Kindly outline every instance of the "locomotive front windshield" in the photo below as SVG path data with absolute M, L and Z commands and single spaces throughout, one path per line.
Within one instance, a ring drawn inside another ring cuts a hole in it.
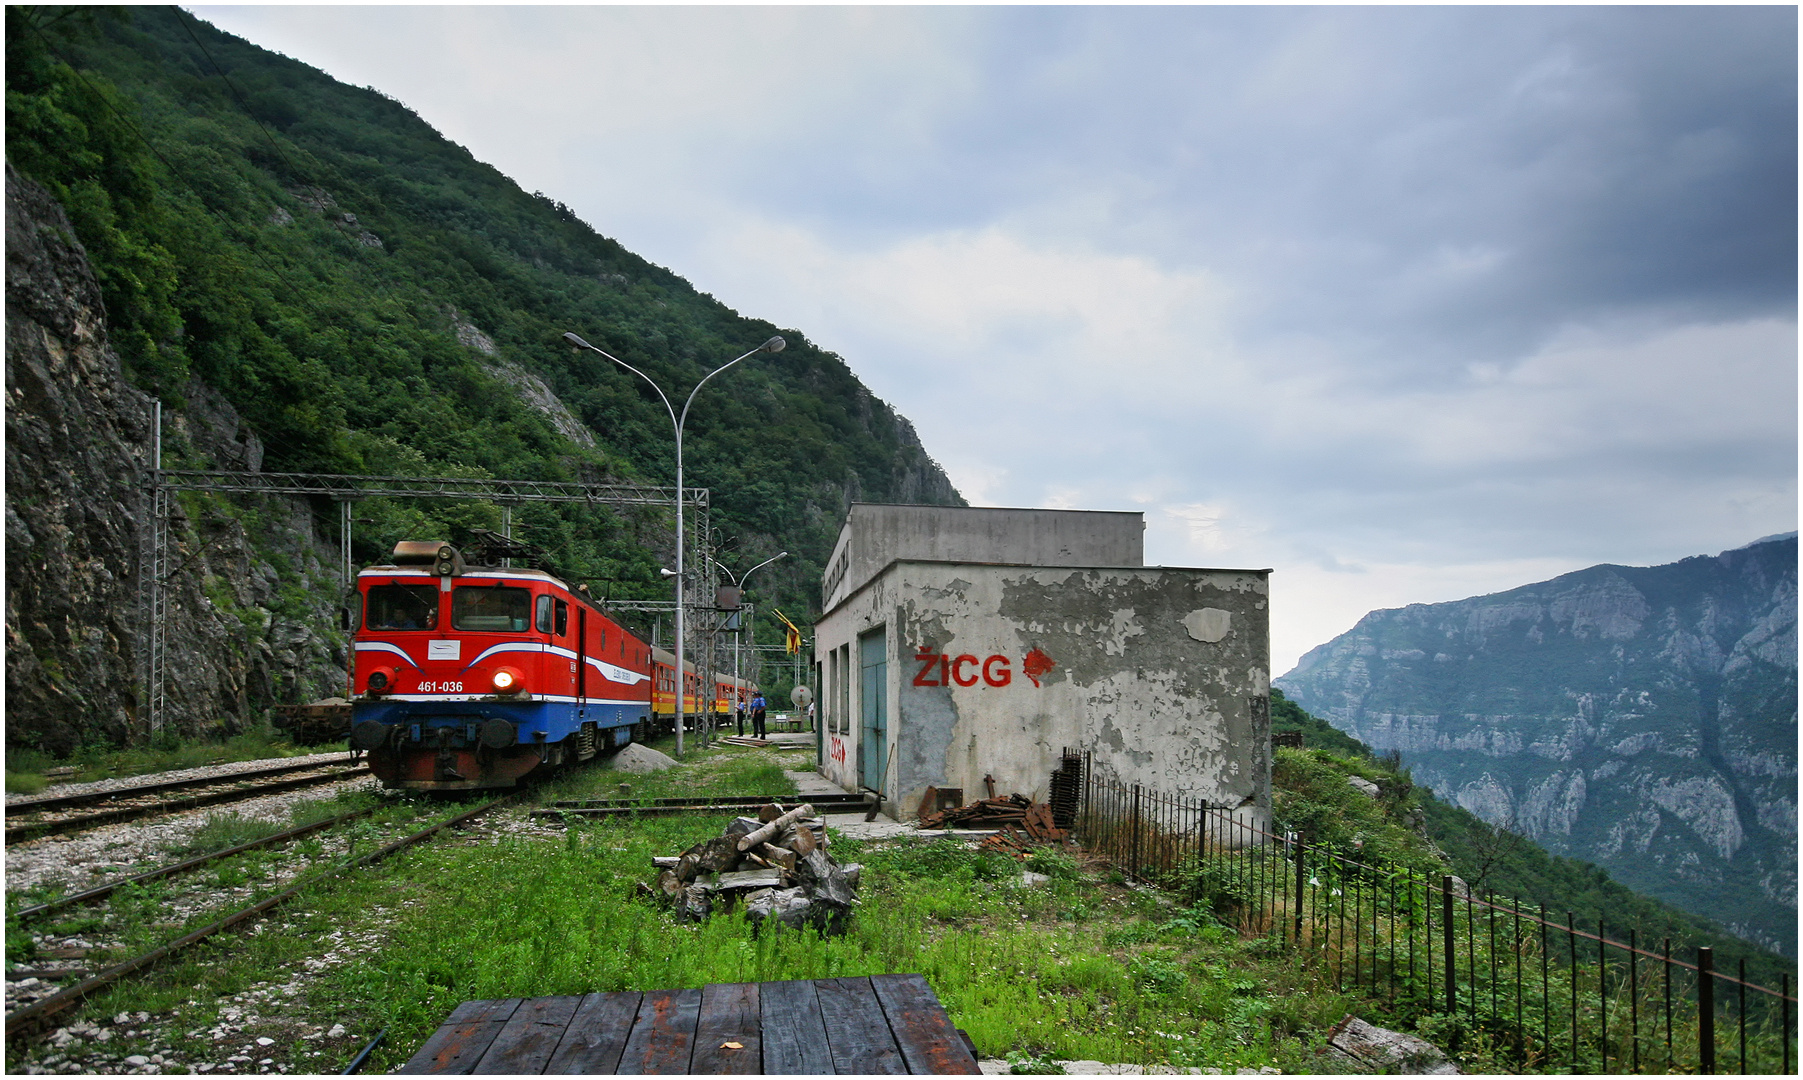
M 438 612 L 438 590 L 436 585 L 411 585 L 390 584 L 373 586 L 369 590 L 365 625 L 372 630 L 430 630 L 436 628 Z
M 527 589 L 496 586 L 460 586 L 453 591 L 452 624 L 455 629 L 465 631 L 524 632 L 529 629 L 531 614 L 531 593 Z

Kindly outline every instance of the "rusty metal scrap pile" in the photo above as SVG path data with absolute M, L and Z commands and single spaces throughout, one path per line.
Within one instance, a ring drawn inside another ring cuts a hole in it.
M 759 809 L 758 817 L 736 817 L 720 835 L 693 845 L 679 856 L 654 859 L 660 870 L 655 891 L 673 905 L 681 918 L 700 921 L 717 910 L 728 911 L 742 904 L 748 916 L 757 923 L 771 917 L 792 928 L 810 925 L 833 931 L 843 930 L 855 904 L 860 867 L 856 864 L 841 866 L 826 851 L 828 841 L 824 825 L 809 803 L 787 810 L 773 802 Z
M 960 828 L 965 829 L 996 829 L 996 834 L 983 840 L 982 847 L 1023 856 L 1039 845 L 1068 842 L 1069 832 L 1056 824 L 1052 808 L 1016 793 L 984 799 L 962 806 L 922 813 L 917 827 L 924 829 Z M 923 808 L 935 795 L 929 788 L 929 795 L 923 801 Z

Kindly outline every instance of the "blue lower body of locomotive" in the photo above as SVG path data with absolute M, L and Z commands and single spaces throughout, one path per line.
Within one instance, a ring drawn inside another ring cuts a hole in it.
M 511 786 L 527 775 L 632 742 L 635 727 L 645 720 L 650 710 L 642 704 L 543 700 L 404 700 L 367 699 L 353 703 L 352 748 L 369 752 L 370 769 L 386 786 L 427 790 L 460 790 Z
M 440 729 L 452 729 L 452 740 L 486 741 L 489 746 L 557 744 L 577 733 L 588 723 L 607 733 L 600 746 L 622 745 L 630 740 L 632 726 L 649 716 L 648 703 L 624 704 L 543 700 L 513 702 L 501 700 L 407 700 L 385 699 L 353 703 L 353 731 L 366 722 L 402 729 L 398 740 L 416 742 L 439 738 Z M 514 726 L 513 736 L 503 742 L 491 720 Z M 396 737 L 384 731 L 385 742 Z

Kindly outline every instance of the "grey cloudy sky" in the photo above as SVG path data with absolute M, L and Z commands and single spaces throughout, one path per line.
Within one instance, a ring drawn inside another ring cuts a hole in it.
M 805 331 L 908 417 L 966 496 L 978 504 L 1144 510 L 1149 561 L 1171 565 L 1272 566 L 1274 671 L 1374 609 L 1492 592 L 1598 562 L 1655 563 L 1731 547 L 1797 526 L 1797 17 L 1795 8 L 226 7 L 192 9 L 221 28 L 403 101 L 455 142 L 741 312 Z

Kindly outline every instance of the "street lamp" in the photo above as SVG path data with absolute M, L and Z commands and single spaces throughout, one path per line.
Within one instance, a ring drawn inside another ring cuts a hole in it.
M 591 344 L 571 331 L 562 335 L 569 344 L 596 352 L 645 380 L 660 396 L 672 421 L 675 437 L 676 491 L 676 569 L 673 577 L 676 591 L 675 626 L 675 709 L 676 751 L 679 758 L 683 753 L 686 677 L 684 662 L 685 605 L 684 586 L 683 433 L 690 407 L 700 389 L 715 375 L 760 352 L 779 353 L 787 344 L 781 336 L 773 336 L 756 348 L 713 370 L 692 389 L 679 416 L 662 388 L 645 373 Z
M 709 561 L 726 575 L 736 589 L 743 590 L 744 583 L 752 573 L 788 555 L 788 551 L 784 551 L 754 566 L 734 578 L 731 571 L 717 560 L 709 556 Z M 737 683 L 742 680 L 740 657 L 741 634 L 734 634 L 734 650 L 735 700 L 740 690 Z M 739 709 L 735 704 L 735 715 Z

